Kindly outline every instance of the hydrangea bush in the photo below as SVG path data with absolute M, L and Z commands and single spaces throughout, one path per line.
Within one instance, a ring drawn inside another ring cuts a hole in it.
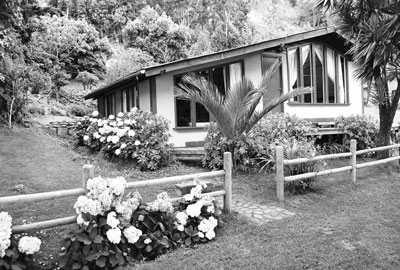
M 168 129 L 168 122 L 163 117 L 147 112 L 140 111 L 135 107 L 128 113 L 118 113 L 117 117 L 111 115 L 106 119 L 100 119 L 97 111 L 93 112 L 91 117 L 86 116 L 83 120 L 78 123 L 74 133 L 80 145 L 84 145 L 93 151 L 102 151 L 109 159 L 117 159 L 133 161 L 141 170 L 153 170 L 168 165 L 172 160 L 172 145 L 168 143 L 169 136 Z
M 18 237 L 12 234 L 12 219 L 10 215 L 6 212 L 0 212 L 0 269 L 10 269 L 14 270 L 25 269 L 32 269 L 32 255 L 36 253 L 40 250 L 41 243 L 40 239 L 36 237 L 24 236 L 18 239 Z
M 161 254 L 182 245 L 191 246 L 199 242 L 206 242 L 214 238 L 220 212 L 216 206 L 213 198 L 201 195 L 202 186 L 198 185 L 176 205 L 172 204 L 166 192 L 160 193 L 155 201 L 147 204 L 142 203 L 142 199 L 139 193 L 132 192 L 124 196 L 126 184 L 125 179 L 121 177 L 104 179 L 100 177 L 87 180 L 87 194 L 78 198 L 74 206 L 77 213 L 77 223 L 73 229 L 65 233 L 62 251 L 60 255 L 60 268 L 65 269 L 112 269 L 139 260 L 154 259 Z

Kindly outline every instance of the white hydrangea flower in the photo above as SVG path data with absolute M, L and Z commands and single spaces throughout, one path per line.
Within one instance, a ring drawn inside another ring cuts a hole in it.
M 77 214 L 84 213 L 88 213 L 94 216 L 96 216 L 103 213 L 102 209 L 101 204 L 99 201 L 90 199 L 88 197 L 84 196 L 79 196 L 74 206 L 75 210 L 76 210 Z
M 112 228 L 116 228 L 120 223 L 120 221 L 116 218 L 117 214 L 113 211 L 111 212 L 109 212 L 107 216 L 107 224 Z
M 199 231 L 198 234 L 198 235 L 200 238 L 204 238 L 204 233 L 203 233 Z
M 84 135 L 83 138 L 83 140 L 87 141 L 88 139 L 89 141 L 89 136 L 88 135 Z
M 134 144 L 137 146 L 138 146 L 142 143 L 138 140 L 136 140 Z
M 133 226 L 128 226 L 130 227 L 125 228 L 123 232 L 125 237 L 126 237 L 129 243 L 133 244 L 137 242 L 142 234 L 142 231 Z
M 182 225 L 186 225 L 187 223 L 188 215 L 184 212 L 183 212 L 180 211 L 175 214 L 175 218 L 178 222 L 178 223 Z
M 195 187 L 191 189 L 190 194 L 191 194 L 196 198 L 200 198 L 201 196 L 200 197 L 202 190 L 202 186 L 200 185 L 196 185 Z
M 128 222 L 129 222 L 132 216 L 133 211 L 137 208 L 133 209 L 132 209 L 130 204 L 128 204 L 130 203 L 126 201 L 121 203 L 120 203 L 116 205 L 115 209 L 118 214 L 120 214 L 123 219 L 124 220 Z
M 114 178 L 109 178 L 108 181 L 111 191 L 114 195 L 119 196 L 123 195 L 126 185 L 126 181 L 124 177 L 118 177 Z
M 116 125 L 116 121 L 110 121 L 109 124 L 110 127 L 115 127 Z
M 6 212 L 0 212 L 0 258 L 4 257 L 5 253 L 5 252 L 10 245 L 11 243 L 10 238 L 12 231 L 11 226 L 12 228 L 12 219 L 10 215 Z
M 115 151 L 115 155 L 117 155 L 117 156 L 121 153 L 121 149 L 116 149 Z
M 116 144 L 119 142 L 120 137 L 115 135 L 116 136 L 112 136 L 112 141 L 115 145 Z
M 118 129 L 116 133 L 116 134 L 118 137 L 122 137 L 126 134 L 126 130 L 124 129 Z
M 87 225 L 85 226 L 89 225 L 89 221 L 84 220 L 81 213 L 77 216 L 77 224 L 82 225 Z
M 208 230 L 210 231 L 206 232 L 205 236 L 210 240 L 213 240 L 211 239 L 215 238 L 215 232 L 212 230 Z
M 113 137 L 114 136 L 108 136 L 107 138 L 107 142 L 111 142 L 111 141 Z
M 100 176 L 87 180 L 87 196 L 92 199 L 98 199 L 99 195 L 105 190 L 107 189 L 108 183 L 107 179 L 105 179 Z
M 94 132 L 93 135 L 93 136 L 95 139 L 99 139 L 101 136 L 98 132 Z
M 120 243 L 121 239 L 121 230 L 117 227 L 118 228 L 113 228 L 108 230 L 106 233 L 108 239 L 111 243 L 116 244 Z
M 98 199 L 100 203 L 103 210 L 106 211 L 110 210 L 114 197 L 110 188 L 105 189 L 103 192 L 99 194 Z
M 125 119 L 124 122 L 125 125 L 131 125 L 132 123 L 130 119 Z
M 120 147 L 122 149 L 126 148 L 127 146 L 127 144 L 126 143 L 122 143 Z
M 117 124 L 118 127 L 120 127 L 124 125 L 123 121 L 118 121 Z
M 182 231 L 184 231 L 184 225 L 180 224 L 177 226 L 177 230 Z
M 136 134 L 134 130 L 129 130 L 128 133 L 129 138 L 130 137 L 134 137 Z
M 92 117 L 98 117 L 99 116 L 99 112 L 97 111 L 93 111 L 92 113 Z
M 36 237 L 24 236 L 19 240 L 18 249 L 19 251 L 28 255 L 31 255 L 39 251 L 40 249 L 41 244 L 41 240 L 38 238 Z
M 187 215 L 193 217 L 199 217 L 201 213 L 201 209 L 203 206 L 202 202 L 201 201 L 197 201 L 196 203 L 188 205 L 186 211 Z
M 185 201 L 192 201 L 194 199 L 194 195 L 189 193 L 190 194 L 185 194 L 183 197 Z
M 113 115 L 109 115 L 108 119 L 111 120 L 115 119 L 115 116 Z
M 98 131 L 100 134 L 104 134 L 106 131 L 107 130 L 103 127 L 102 127 L 98 129 Z
M 170 198 L 167 192 L 162 192 L 157 195 L 157 200 L 166 200 L 170 199 Z
M 133 114 L 135 114 L 138 110 L 138 108 L 136 107 L 134 107 L 129 111 Z
M 144 240 L 144 244 L 146 244 L 146 245 L 151 243 L 153 241 L 149 238 L 147 238 Z
M 209 206 L 207 208 L 207 212 L 212 213 L 216 212 L 215 211 L 215 209 L 214 205 Z
M 119 112 L 117 116 L 120 118 L 124 117 L 124 113 L 123 112 Z
M 102 142 L 104 142 L 106 138 L 105 137 L 101 137 L 100 140 L 100 142 L 104 143 Z
M 103 125 L 103 121 L 99 119 L 97 123 L 98 127 L 102 127 Z

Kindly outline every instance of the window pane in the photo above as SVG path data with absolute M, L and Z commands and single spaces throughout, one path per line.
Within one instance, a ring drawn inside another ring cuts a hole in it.
M 122 112 L 127 112 L 128 110 L 128 103 L 127 90 L 122 90 Z
M 191 126 L 191 103 L 189 100 L 177 99 L 176 98 L 177 121 L 177 125 L 178 127 L 182 127 Z
M 334 59 L 335 54 L 333 50 L 327 49 L 327 79 L 328 95 L 328 99 L 329 103 L 335 103 L 335 57 Z
M 207 110 L 206 110 L 204 106 L 198 103 L 196 103 L 196 126 L 199 126 L 198 123 L 209 123 L 209 114 Z
M 303 82 L 303 87 L 311 87 L 312 85 L 312 78 L 311 59 L 311 50 L 310 45 L 305 46 L 301 47 L 302 58 Z M 304 97 L 304 102 L 307 103 L 311 103 L 312 99 L 312 98 L 311 94 L 305 94 Z
M 225 66 L 221 66 L 221 67 L 212 68 L 212 79 L 213 83 L 221 94 L 225 95 L 226 77 L 226 73 Z
M 319 103 L 323 103 L 324 101 L 324 80 L 323 59 L 323 49 L 322 45 L 314 45 L 315 55 L 315 69 L 316 83 L 315 87 L 316 91 L 316 102 Z
M 345 73 L 346 75 L 345 66 L 345 61 L 344 57 L 340 56 L 339 57 L 339 64 L 338 69 L 339 67 L 338 74 L 338 90 L 337 103 L 346 103 L 346 93 L 345 88 L 346 90 L 346 86 Z
M 229 87 L 231 87 L 238 82 L 241 81 L 242 77 L 242 67 L 241 63 L 235 63 L 229 65 Z
M 293 48 L 295 49 L 290 49 L 288 50 L 289 76 L 289 91 L 298 87 L 298 64 L 299 66 L 298 59 L 298 48 Z M 295 97 L 294 100 L 297 101 L 299 97 Z

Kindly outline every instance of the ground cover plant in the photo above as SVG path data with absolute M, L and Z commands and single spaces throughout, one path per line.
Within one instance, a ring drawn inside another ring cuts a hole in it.
M 117 116 L 111 115 L 106 119 L 98 118 L 99 114 L 96 110 L 91 116 L 86 116 L 78 124 L 74 132 L 79 144 L 84 145 L 93 151 L 101 151 L 104 155 L 110 159 L 115 160 L 132 161 L 133 165 L 143 170 L 154 170 L 167 165 L 173 160 L 172 155 L 172 146 L 168 142 L 169 137 L 168 128 L 168 122 L 161 116 L 139 110 L 135 107 L 128 113 L 119 112 Z
M 348 173 L 341 173 L 322 178 L 313 184 L 313 192 L 300 195 L 287 196 L 285 203 L 278 203 L 276 199 L 274 175 L 251 172 L 235 172 L 233 176 L 233 201 L 249 201 L 257 203 L 279 206 L 296 213 L 294 217 L 259 225 L 252 222 L 237 213 L 229 217 L 222 215 L 217 240 L 204 245 L 199 245 L 192 249 L 182 249 L 163 255 L 153 262 L 145 262 L 139 265 L 125 267 L 126 270 L 167 268 L 172 269 L 219 269 L 223 268 L 240 269 L 398 269 L 400 260 L 398 247 L 400 246 L 399 224 L 400 214 L 398 174 L 387 175 L 384 167 L 380 166 L 358 171 L 356 184 L 351 184 Z M 128 181 L 139 181 L 145 179 L 204 171 L 202 167 L 187 167 L 183 165 L 176 165 L 156 171 L 143 172 L 121 164 L 109 162 L 81 148 L 72 148 L 69 142 L 34 129 L 17 129 L 11 131 L 0 128 L 0 156 L 2 183 L 0 190 L 1 196 L 13 195 L 81 187 L 82 165 L 89 160 L 95 167 L 96 173 L 106 177 L 124 176 Z M 67 216 L 74 214 L 73 206 L 77 198 L 65 199 L 25 205 L 0 206 L 0 211 L 7 211 L 13 216 L 13 225 Z M 42 242 L 41 249 L 36 255 L 35 263 L 40 265 L 40 269 L 57 269 L 55 254 L 60 252 L 59 239 L 64 227 L 34 233 Z M 143 198 L 153 198 L 162 191 L 173 191 L 172 187 L 156 187 L 151 189 L 140 189 Z M 348 164 L 348 160 L 339 160 L 327 166 L 339 167 Z M 17 183 L 24 185 L 23 191 L 13 189 Z

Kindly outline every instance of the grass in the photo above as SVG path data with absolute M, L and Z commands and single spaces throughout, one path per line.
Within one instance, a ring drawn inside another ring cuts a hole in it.
M 294 217 L 259 225 L 249 222 L 237 213 L 223 217 L 223 222 L 215 241 L 189 249 L 183 248 L 164 255 L 155 261 L 142 263 L 124 268 L 125 270 L 166 268 L 171 269 L 400 269 L 400 191 L 399 174 L 395 172 L 391 175 L 386 174 L 384 165 L 358 171 L 357 184 L 349 183 L 349 175 L 345 173 L 322 178 L 313 185 L 314 191 L 303 195 L 289 195 L 284 203 L 276 202 L 274 175 L 250 173 L 234 173 L 234 201 L 249 200 L 259 203 L 273 204 L 297 213 Z M 83 150 L 71 147 L 71 141 L 52 136 L 39 129 L 16 129 L 12 132 L 5 129 L 0 129 L 0 172 L 2 183 L 0 190 L 0 197 L 21 194 L 13 190 L 16 184 L 24 184 L 23 194 L 80 187 L 81 181 L 82 165 L 89 161 L 95 165 L 96 174 L 107 176 L 123 175 L 133 181 L 203 171 L 201 167 L 192 167 L 177 165 L 155 172 L 140 172 L 126 165 L 108 162 Z M 11 213 L 15 224 L 72 215 L 75 198 L 67 198 L 63 200 L 51 201 L 27 205 L 17 205 L 5 208 L 0 205 L 0 212 L 5 210 Z M 58 242 L 62 228 L 57 228 L 36 233 L 43 241 L 43 248 L 38 257 L 43 269 L 54 269 L 55 258 L 60 247 Z M 165 187 L 157 187 L 153 189 L 145 189 L 139 191 L 150 200 Z M 339 166 L 348 161 L 341 160 L 332 164 Z M 166 187 L 169 192 L 173 192 L 172 187 Z

